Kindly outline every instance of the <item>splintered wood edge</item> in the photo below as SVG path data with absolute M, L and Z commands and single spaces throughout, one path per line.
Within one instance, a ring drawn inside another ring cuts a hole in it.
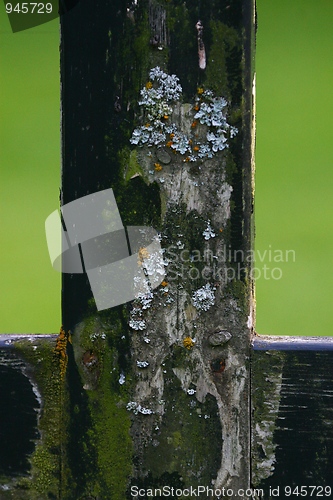
M 258 335 L 253 337 L 252 342 L 252 346 L 254 350 L 267 350 L 300 351 L 304 350 L 319 351 L 333 350 L 333 337 L 318 337 L 310 336 L 306 337 L 298 336 L 274 336 Z
M 9 346 L 14 342 L 20 340 L 28 340 L 33 341 L 37 339 L 49 338 L 47 339 L 57 338 L 58 334 L 30 334 L 26 333 L 28 334 L 0 334 L 0 348 L 7 347 L 5 346 Z

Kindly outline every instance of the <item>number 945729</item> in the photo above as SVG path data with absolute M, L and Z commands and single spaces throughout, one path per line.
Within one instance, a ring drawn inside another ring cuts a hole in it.
M 27 3 L 6 3 L 5 7 L 7 14 L 14 13 L 14 12 L 24 14 L 30 13 L 41 14 L 48 14 L 52 13 L 52 3 Z

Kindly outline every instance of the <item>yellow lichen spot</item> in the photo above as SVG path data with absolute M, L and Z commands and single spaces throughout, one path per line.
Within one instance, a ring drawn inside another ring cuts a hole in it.
M 185 348 L 189 350 L 193 347 L 195 343 L 193 339 L 192 338 L 188 336 L 189 337 L 184 338 L 183 340 L 183 344 Z
M 193 141 L 191 140 L 193 139 L 189 139 L 189 141 L 188 141 L 190 145 L 191 145 Z
M 147 90 L 151 89 L 153 86 L 152 82 L 150 81 L 148 81 L 145 86 Z
M 166 287 L 168 284 L 168 282 L 164 280 L 163 282 L 162 280 L 161 286 Z
M 169 116 L 165 114 L 163 117 L 166 121 L 169 117 Z
M 146 260 L 149 256 L 149 254 L 146 248 L 145 247 L 141 247 L 139 250 L 138 255 L 138 265 L 141 266 L 145 258 Z
M 184 162 L 189 162 L 190 160 L 189 156 L 188 158 L 187 156 L 184 160 Z
M 146 123 L 145 126 L 147 128 L 149 128 L 151 126 L 150 123 Z
M 200 147 L 198 146 L 194 146 L 193 149 L 195 151 L 199 151 L 200 149 Z
M 172 141 L 168 141 L 166 144 L 166 146 L 170 148 L 172 146 L 173 142 Z
M 202 95 L 204 92 L 204 88 L 200 87 L 198 87 L 197 90 L 198 95 Z
M 154 164 L 155 170 L 156 171 L 160 171 L 162 170 L 162 166 L 158 163 L 156 163 Z

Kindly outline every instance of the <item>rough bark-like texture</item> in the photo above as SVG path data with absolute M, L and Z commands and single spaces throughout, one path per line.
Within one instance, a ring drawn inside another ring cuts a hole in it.
M 279 414 L 281 397 L 282 375 L 285 354 L 278 351 L 252 352 L 252 378 L 251 376 L 253 417 L 252 424 L 252 452 L 251 456 L 252 466 L 252 483 L 258 486 L 264 480 L 272 476 L 275 468 L 276 460 L 276 443 L 274 440 L 274 434 L 276 427 Z
M 318 338 L 315 347 L 314 338 L 310 339 L 302 338 L 289 341 L 287 336 L 269 340 L 265 338 L 257 343 L 261 350 L 266 343 L 266 350 L 253 351 L 252 403 L 254 411 L 253 418 L 253 452 L 252 457 L 253 483 L 264 490 L 263 499 L 275 498 L 278 492 L 280 497 L 288 497 L 290 490 L 296 495 L 301 485 L 310 492 L 312 487 L 312 495 L 330 497 L 333 479 L 332 466 L 332 442 L 333 436 L 332 413 L 332 393 L 333 387 L 332 366 L 333 352 L 325 349 L 332 348 L 331 338 L 322 339 Z M 277 350 L 277 344 L 281 346 L 283 350 Z M 306 350 L 307 343 L 311 350 Z
M 253 316 L 251 291 L 250 260 L 253 195 L 252 178 L 252 71 L 253 3 L 249 1 L 177 1 L 139 0 L 133 3 L 116 1 L 111 4 L 83 1 L 62 19 L 63 184 L 62 199 L 63 204 L 100 189 L 113 188 L 124 225 L 147 225 L 159 231 L 164 254 L 154 266 L 164 264 L 166 274 L 162 283 L 130 304 L 97 313 L 85 277 L 64 276 L 64 325 L 73 331 L 73 354 L 68 371 L 71 417 L 69 451 L 69 464 L 73 477 L 71 493 L 77 498 L 132 498 L 130 486 L 154 487 L 166 485 L 184 487 L 202 485 L 220 487 L 247 488 L 250 483 L 249 349 Z M 168 74 L 170 79 L 167 88 L 181 84 L 182 91 L 175 90 L 172 95 L 166 90 L 151 105 L 149 98 Z M 196 24 L 200 19 L 202 24 L 199 48 Z M 206 68 L 202 69 L 203 49 L 206 56 Z
M 56 335 L 11 335 L 1 337 L 5 345 L 0 348 L 0 366 L 7 371 L 2 374 L 4 384 L 1 391 L 2 412 L 1 437 L 2 453 L 8 456 L 2 459 L 0 493 L 1 499 L 29 499 L 34 500 L 63 498 L 63 492 L 69 487 L 66 483 L 67 473 L 66 443 L 67 415 L 65 410 L 67 399 L 60 355 L 56 350 Z M 20 377 L 17 384 L 15 384 L 16 377 Z M 26 440 L 30 441 L 27 447 Z

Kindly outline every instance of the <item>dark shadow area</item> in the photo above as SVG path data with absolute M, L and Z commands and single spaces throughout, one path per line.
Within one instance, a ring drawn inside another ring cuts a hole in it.
M 332 486 L 333 482 L 333 470 L 332 466 L 333 456 L 333 366 L 333 352 L 321 352 L 307 351 L 299 352 L 291 351 L 285 353 L 286 357 L 283 373 L 280 405 L 274 437 L 274 441 L 277 445 L 275 469 L 274 474 L 262 483 L 267 495 L 270 488 L 280 488 L 280 498 L 284 498 L 283 493 L 285 487 L 289 486 L 293 489 L 300 485 L 307 486 L 313 485 Z M 318 490 L 312 495 L 317 498 L 326 495 Z
M 23 475 L 28 473 L 30 467 L 28 459 L 30 454 L 34 451 L 35 445 L 34 441 L 38 438 L 39 434 L 37 428 L 37 409 L 39 405 L 31 384 L 28 378 L 17 368 L 0 364 L 0 399 L 1 403 L 0 408 L 0 474 L 11 476 Z

